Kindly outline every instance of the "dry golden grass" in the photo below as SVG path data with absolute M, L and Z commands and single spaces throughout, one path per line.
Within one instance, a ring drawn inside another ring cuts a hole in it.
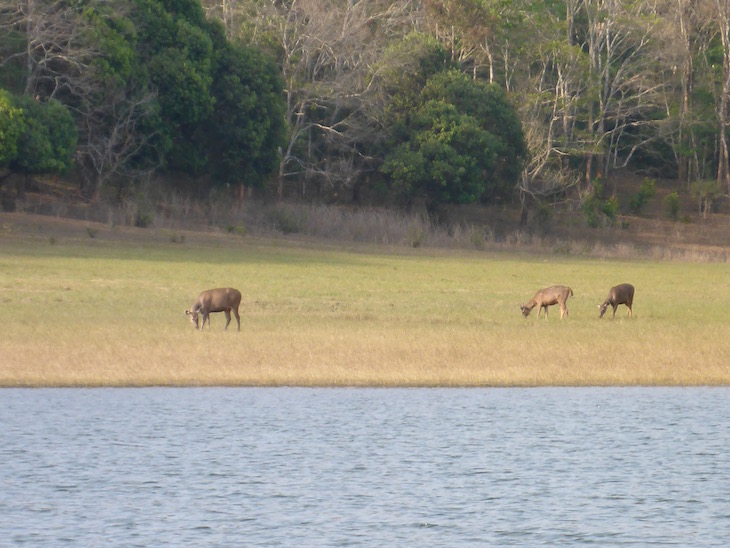
M 133 230 L 123 233 L 100 229 L 92 239 L 83 225 L 22 230 L 7 222 L 0 234 L 0 299 L 4 312 L 3 334 L 0 338 L 0 386 L 284 385 L 325 386 L 730 385 L 729 265 L 629 260 L 618 261 L 495 253 L 334 247 L 288 240 L 261 240 L 225 234 L 187 233 L 183 243 L 164 232 Z M 224 315 L 213 314 L 211 331 L 195 332 L 184 313 L 201 289 L 231 285 L 243 291 L 241 332 L 223 331 Z M 521 317 L 518 305 L 532 297 L 536 289 L 554 283 L 570 284 L 576 295 L 568 301 L 570 318 L 562 321 L 554 308 L 547 321 Z M 600 321 L 596 310 L 611 285 L 626 281 L 637 286 L 633 318 L 628 318 L 622 306 L 613 321 L 609 313 Z

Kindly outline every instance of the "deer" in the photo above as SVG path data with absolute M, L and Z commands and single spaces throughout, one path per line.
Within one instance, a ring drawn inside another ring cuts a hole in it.
M 560 285 L 556 285 L 539 290 L 531 300 L 524 304 L 520 305 L 521 310 L 524 317 L 528 316 L 533 308 L 539 307 L 537 317 L 538 319 L 543 308 L 545 309 L 545 320 L 548 316 L 548 306 L 552 305 L 559 304 L 560 308 L 560 317 L 562 321 L 563 315 L 568 315 L 568 310 L 566 304 L 567 299 L 574 294 L 570 287 Z
M 620 304 L 625 304 L 628 309 L 628 316 L 632 316 L 632 307 L 635 289 L 633 285 L 627 283 L 623 283 L 611 288 L 606 299 L 599 307 L 599 318 L 602 318 L 610 304 L 613 308 L 613 318 L 615 318 L 616 310 Z
M 232 288 L 217 288 L 203 291 L 199 296 L 190 309 L 185 311 L 196 329 L 204 329 L 207 320 L 210 331 L 210 313 L 224 312 L 226 317 L 226 324 L 224 329 L 226 330 L 231 321 L 231 311 L 233 311 L 238 324 L 238 331 L 240 331 L 240 323 L 239 308 L 242 296 L 239 290 Z M 202 316 L 202 325 L 199 327 L 199 316 Z

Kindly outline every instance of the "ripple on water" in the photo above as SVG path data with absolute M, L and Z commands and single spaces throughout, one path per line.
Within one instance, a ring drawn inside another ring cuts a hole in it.
M 146 546 L 162 542 L 175 545 L 225 544 L 368 545 L 425 544 L 431 546 L 510 544 L 641 544 L 720 545 L 730 536 L 729 432 L 722 419 L 730 415 L 730 388 L 368 389 L 207 389 L 0 390 L 0 536 L 13 544 Z

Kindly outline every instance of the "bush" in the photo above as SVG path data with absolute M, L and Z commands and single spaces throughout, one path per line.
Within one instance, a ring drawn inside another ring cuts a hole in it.
M 229 234 L 235 234 L 241 236 L 246 236 L 247 232 L 248 232 L 246 228 L 246 227 L 238 225 L 229 225 L 225 228 Z
M 676 221 L 678 219 L 679 215 L 680 206 L 678 193 L 675 191 L 666 196 L 663 201 L 669 217 Z
M 595 228 L 607 224 L 611 227 L 615 223 L 619 209 L 619 203 L 617 198 L 609 198 L 605 200 L 600 198 L 602 191 L 602 185 L 596 181 L 594 181 L 592 192 L 584 198 L 581 208 L 588 227 Z
M 146 212 L 138 211 L 135 216 L 134 221 L 134 226 L 140 228 L 146 228 L 152 224 L 154 220 L 154 216 L 150 213 Z
M 304 225 L 303 210 L 282 205 L 271 209 L 267 212 L 269 220 L 275 229 L 285 234 L 301 233 Z
M 655 182 L 653 179 L 645 178 L 640 187 L 638 192 L 631 198 L 630 205 L 630 211 L 638 215 L 645 206 L 656 193 Z

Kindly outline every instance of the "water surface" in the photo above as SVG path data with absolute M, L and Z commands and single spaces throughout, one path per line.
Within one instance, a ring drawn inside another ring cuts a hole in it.
M 203 388 L 197 389 L 0 389 L 0 545 L 60 546 L 243 545 L 332 546 L 411 546 L 578 544 L 631 545 L 666 544 L 690 546 L 724 545 L 730 536 L 730 431 L 730 388 L 342 389 L 271 389 Z

